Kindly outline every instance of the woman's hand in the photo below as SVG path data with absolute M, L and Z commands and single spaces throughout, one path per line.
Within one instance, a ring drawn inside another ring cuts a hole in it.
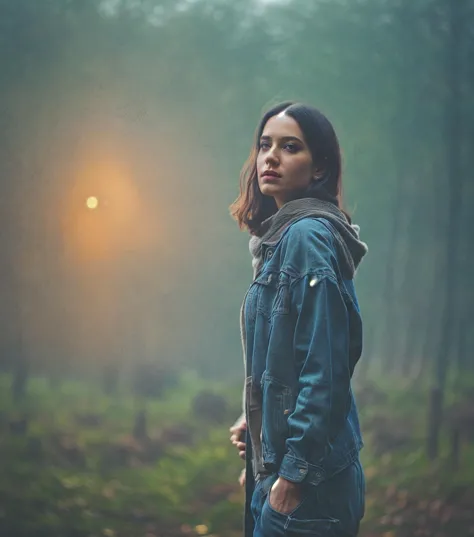
M 245 420 L 235 423 L 230 429 L 231 434 L 232 433 L 230 438 L 231 442 L 235 445 L 239 453 L 240 458 L 245 459 L 245 449 L 246 445 L 243 441 L 243 434 L 246 430 L 247 426 Z
M 231 434 L 230 441 L 235 445 L 238 450 L 240 457 L 245 460 L 246 450 L 245 452 L 246 445 L 243 441 L 243 435 L 247 429 L 245 418 L 244 418 L 237 421 L 230 429 Z M 246 472 L 245 467 L 241 473 L 238 480 L 241 487 L 245 486 L 246 478 Z
M 281 477 L 279 477 L 273 485 L 269 493 L 268 501 L 270 506 L 276 511 L 286 515 L 294 511 L 301 501 L 301 485 L 296 483 L 291 482 Z

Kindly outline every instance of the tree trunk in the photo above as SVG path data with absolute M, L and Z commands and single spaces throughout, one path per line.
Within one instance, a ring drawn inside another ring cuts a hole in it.
M 458 0 L 454 2 L 448 2 L 449 20 L 449 30 L 447 60 L 447 69 L 449 92 L 446 109 L 446 140 L 448 173 L 445 189 L 439 194 L 446 198 L 447 206 L 447 223 L 445 241 L 439 241 L 444 250 L 444 264 L 443 284 L 441 299 L 441 312 L 442 316 L 440 344 L 437 350 L 433 386 L 431 392 L 428 425 L 428 444 L 427 449 L 429 458 L 433 460 L 438 456 L 440 427 L 442 422 L 444 395 L 453 341 L 454 330 L 457 320 L 457 300 L 456 278 L 448 278 L 450 267 L 458 267 L 460 237 L 459 239 L 461 213 L 459 205 L 462 192 L 460 127 L 461 117 L 460 51 L 462 38 L 462 27 L 464 0 Z

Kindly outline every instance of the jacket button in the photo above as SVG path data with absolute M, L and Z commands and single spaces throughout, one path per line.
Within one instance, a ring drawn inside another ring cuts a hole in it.
M 269 250 L 267 254 L 267 259 L 271 259 L 273 255 L 273 251 L 271 250 Z

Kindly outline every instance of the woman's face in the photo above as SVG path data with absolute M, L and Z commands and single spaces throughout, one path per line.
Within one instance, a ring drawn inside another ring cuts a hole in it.
M 259 149 L 256 162 L 258 182 L 262 195 L 274 197 L 278 209 L 287 202 L 298 197 L 306 190 L 316 173 L 311 154 L 298 123 L 291 117 L 281 113 L 269 119 L 265 126 L 259 141 Z

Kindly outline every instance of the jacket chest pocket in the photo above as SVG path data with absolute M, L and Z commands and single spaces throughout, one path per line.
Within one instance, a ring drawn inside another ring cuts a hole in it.
M 289 313 L 290 307 L 289 282 L 289 278 L 285 273 L 265 272 L 258 277 L 254 282 L 257 292 L 257 311 L 269 319 L 274 315 L 285 315 Z

